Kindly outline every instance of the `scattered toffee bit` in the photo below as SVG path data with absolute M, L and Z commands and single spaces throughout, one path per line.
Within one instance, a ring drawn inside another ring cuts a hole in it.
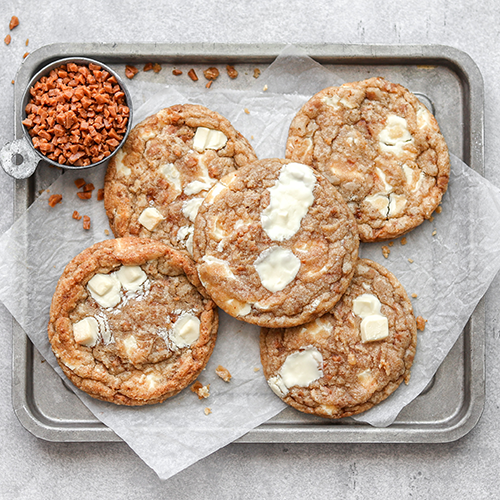
M 210 80 L 205 86 L 206 88 L 210 88 L 213 82 L 213 80 Z
M 406 237 L 403 237 L 401 240 L 401 245 L 405 245 L 407 244 L 407 240 Z
M 244 112 L 247 114 L 250 114 L 250 110 L 249 112 L 248 108 L 244 108 Z
M 260 371 L 260 368 L 258 367 L 254 367 L 254 372 L 256 372 Z
M 104 200 L 104 190 L 103 188 L 99 188 L 97 194 L 97 200 L 100 201 Z
M 204 75 L 207 80 L 214 80 L 218 78 L 219 74 L 219 70 L 215 67 L 210 67 L 203 71 L 203 73 Z
M 442 213 L 442 206 L 440 205 L 436 208 L 435 212 L 439 214 Z
M 152 70 L 153 68 L 153 63 L 149 62 L 145 64 L 143 70 L 144 71 L 146 72 Z
M 226 382 L 228 382 L 230 381 L 232 377 L 230 373 L 227 369 L 220 365 L 219 364 L 215 370 L 216 374 L 223 380 Z
M 54 194 L 50 196 L 48 200 L 48 203 L 50 207 L 54 207 L 59 203 L 62 201 L 62 195 L 60 194 Z
M 160 72 L 162 68 L 160 64 L 158 63 L 154 63 L 152 68 L 154 73 L 158 73 Z
M 93 184 L 91 183 L 86 183 L 83 187 L 83 192 L 90 192 L 94 190 L 95 188 Z
M 11 84 L 15 84 L 15 80 L 13 80 L 15 79 L 11 80 Z
M 237 78 L 238 74 L 238 71 L 233 67 L 235 66 L 227 65 L 226 68 L 227 73 L 229 77 L 229 78 L 233 79 Z
M 28 46 L 29 44 L 29 39 L 30 38 L 26 39 L 25 46 Z
M 253 77 L 255 78 L 259 78 L 259 77 L 261 73 L 260 69 L 259 68 L 255 68 L 253 72 Z
M 92 191 L 89 191 L 85 192 L 78 192 L 77 195 L 80 199 L 85 200 L 91 199 L 92 195 Z
M 108 229 L 105 229 L 104 232 L 105 235 L 108 236 L 109 236 L 110 233 Z
M 172 73 L 175 76 L 179 76 L 183 74 L 182 70 L 178 69 L 174 69 L 173 68 Z
M 197 394 L 198 398 L 200 399 L 204 399 L 208 397 L 209 397 L 209 389 L 210 385 L 208 384 L 204 386 L 198 381 L 196 381 L 190 388 L 193 393 Z
M 193 81 L 197 81 L 198 79 L 198 78 L 194 69 L 190 69 L 188 73 L 188 75 Z
M 128 79 L 132 79 L 139 71 L 135 66 L 130 65 L 126 65 L 125 70 L 125 75 Z
M 29 52 L 25 52 L 23 55 L 23 59 L 25 59 L 29 54 Z
M 4 39 L 5 44 L 8 45 L 11 43 L 11 36 L 9 33 Z
M 394 244 L 393 240 L 392 242 L 391 240 L 388 244 L 389 247 L 392 247 Z
M 78 189 L 82 187 L 86 184 L 85 180 L 83 178 L 79 178 L 74 181 L 75 184 Z
M 91 220 L 89 216 L 85 215 L 83 217 L 83 229 L 88 230 L 90 229 L 91 225 Z
M 79 213 L 79 212 L 75 210 L 73 213 L 72 218 L 76 220 L 81 220 L 82 218 L 82 217 Z
M 208 407 L 207 406 L 204 410 L 204 414 L 207 415 L 211 414 L 212 412 L 212 410 Z
M 418 316 L 416 319 L 416 321 L 417 329 L 420 331 L 424 331 L 427 321 L 422 316 Z
M 413 298 L 417 298 L 419 296 L 415 293 L 414 293 L 410 296 Z
M 408 261 L 409 263 L 413 263 L 415 261 L 413 259 L 409 258 Z
M 431 222 L 435 221 L 434 220 L 434 217 L 431 215 L 428 220 Z
M 53 69 L 48 76 L 41 77 L 30 90 L 31 98 L 25 109 L 27 116 L 23 123 L 32 138 L 33 146 L 50 159 L 60 164 L 68 164 L 78 166 L 87 166 L 105 159 L 116 149 L 126 132 L 130 111 L 125 101 L 125 94 L 119 85 L 115 77 L 98 65 L 91 63 L 87 65 L 78 65 L 74 63 L 68 63 Z
M 14 16 L 12 16 L 12 17 L 9 24 L 9 29 L 12 30 L 19 25 L 19 21 L 18 17 Z
M 382 246 L 382 250 L 383 256 L 387 259 L 390 254 L 390 250 L 388 246 Z

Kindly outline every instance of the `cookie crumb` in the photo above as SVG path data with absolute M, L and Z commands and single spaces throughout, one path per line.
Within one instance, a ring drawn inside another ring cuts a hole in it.
M 432 236 L 434 236 L 438 233 L 437 232 L 435 229 L 432 233 Z
M 203 71 L 203 73 L 204 75 L 207 80 L 214 80 L 218 78 L 219 74 L 219 70 L 215 67 L 210 67 Z
M 392 241 L 388 243 L 389 247 L 392 247 L 394 244 L 394 242 Z
M 139 71 L 135 66 L 130 65 L 126 65 L 125 70 L 125 75 L 128 79 L 132 79 Z
M 249 112 L 248 108 L 244 108 L 244 112 L 247 114 L 250 114 L 250 110 Z
M 197 395 L 199 399 L 203 399 L 208 398 L 210 394 L 209 392 L 210 384 L 208 384 L 204 386 L 198 381 L 196 381 L 190 388 L 193 393 L 197 394 Z
M 440 205 L 436 208 L 435 212 L 439 214 L 442 213 L 442 206 Z
M 226 382 L 228 382 L 230 381 L 232 377 L 230 373 L 226 368 L 219 364 L 215 370 L 216 374 L 223 380 Z
M 62 195 L 60 194 L 54 194 L 50 196 L 48 200 L 48 203 L 50 207 L 53 207 L 62 201 Z
M 382 245 L 382 251 L 383 255 L 386 259 L 388 258 L 390 254 L 390 250 L 389 247 L 384 245 L 383 247 Z
M 9 45 L 11 42 L 11 36 L 9 33 L 4 39 L 4 43 L 7 45 Z
M 76 220 L 81 220 L 82 218 L 82 217 L 79 213 L 79 212 L 75 210 L 73 213 L 72 218 Z
M 261 73 L 260 69 L 259 68 L 255 68 L 253 72 L 253 77 L 255 78 L 259 78 L 259 77 Z
M 108 229 L 105 229 L 104 232 L 105 235 L 108 236 L 109 236 L 110 233 Z
M 189 70 L 188 75 L 191 79 L 191 80 L 196 81 L 198 80 L 198 78 L 194 69 L 193 68 Z
M 428 220 L 431 222 L 435 221 L 434 220 L 434 217 L 431 215 Z
M 408 261 L 409 263 L 413 263 L 415 261 L 413 259 L 409 258 Z
M 267 91 L 268 89 L 267 83 L 265 86 L 264 84 L 263 91 Z
M 173 68 L 172 73 L 174 76 L 178 76 L 183 74 L 182 70 L 178 69 Z
M 91 220 L 89 216 L 85 215 L 83 217 L 83 229 L 88 230 L 90 229 L 91 225 Z
M 414 293 L 410 296 L 413 298 L 417 298 L 419 296 L 415 293 Z
M 19 20 L 17 16 L 12 16 L 12 17 L 9 24 L 9 29 L 12 30 L 19 25 Z
M 256 372 L 260 371 L 260 367 L 254 367 L 254 372 Z
M 207 415 L 211 414 L 212 412 L 212 410 L 208 407 L 207 406 L 204 410 L 204 414 Z
M 416 319 L 417 330 L 424 331 L 427 321 L 422 316 L 418 316 Z
M 407 244 L 407 240 L 406 237 L 403 237 L 401 240 L 401 245 L 405 245 Z
M 238 71 L 233 67 L 235 66 L 227 65 L 226 68 L 227 73 L 229 77 L 229 78 L 234 79 L 238 76 Z

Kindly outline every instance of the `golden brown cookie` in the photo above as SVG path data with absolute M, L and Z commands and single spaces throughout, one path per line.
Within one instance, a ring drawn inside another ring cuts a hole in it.
M 329 418 L 339 418 L 356 414 L 367 410 L 385 399 L 396 390 L 402 381 L 408 382 L 417 342 L 416 325 L 411 304 L 403 287 L 389 271 L 374 262 L 365 259 L 358 262 L 353 279 L 347 291 L 331 312 L 303 326 L 276 329 L 262 328 L 260 341 L 261 359 L 265 376 L 272 390 L 288 404 L 303 412 Z
M 325 178 L 306 165 L 282 159 L 267 159 L 255 162 L 224 177 L 211 189 L 200 208 L 195 224 L 194 241 L 194 254 L 200 279 L 210 296 L 227 313 L 244 321 L 262 326 L 277 327 L 292 326 L 306 322 L 328 311 L 343 294 L 351 279 L 358 253 L 359 241 L 356 223 L 340 194 Z
M 302 108 L 291 123 L 285 157 L 313 166 L 338 188 L 358 222 L 361 240 L 367 242 L 390 239 L 404 234 L 428 219 L 439 204 L 447 188 L 449 176 L 449 159 L 447 146 L 434 117 L 414 95 L 402 86 L 379 77 L 324 89 L 312 97 Z
M 205 366 L 215 345 L 218 323 L 217 310 L 213 301 L 203 295 L 192 261 L 178 251 L 158 241 L 140 238 L 120 238 L 95 244 L 78 255 L 69 263 L 58 282 L 51 306 L 48 334 L 57 361 L 68 378 L 79 388 L 95 398 L 123 405 L 140 405 L 158 403 L 176 394 L 193 381 Z
M 110 162 L 106 175 L 104 191 L 105 207 L 115 237 L 133 236 L 148 237 L 168 243 L 177 249 L 191 253 L 193 225 L 197 210 L 206 193 L 220 177 L 257 159 L 253 149 L 247 140 L 233 127 L 229 121 L 217 113 L 199 105 L 184 104 L 165 108 L 135 126 L 123 147 Z

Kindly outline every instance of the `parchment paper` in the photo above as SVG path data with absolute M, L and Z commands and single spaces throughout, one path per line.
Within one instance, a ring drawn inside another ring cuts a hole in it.
M 452 155 L 452 171 L 449 188 L 442 205 L 442 212 L 407 235 L 405 245 L 396 239 L 388 259 L 383 258 L 380 244 L 363 244 L 360 255 L 379 262 L 393 272 L 409 293 L 419 295 L 413 302 L 415 313 L 428 320 L 425 331 L 419 334 L 418 349 L 409 385 L 400 387 L 389 399 L 355 419 L 377 426 L 389 426 L 403 407 L 416 397 L 426 386 L 462 331 L 468 319 L 500 267 L 500 191 Z M 95 400 L 75 388 L 76 393 L 98 419 L 113 429 L 163 480 L 239 437 L 281 411 L 285 405 L 267 387 L 260 366 L 257 328 L 221 313 L 221 324 L 214 354 L 199 379 L 203 384 L 210 383 L 210 398 L 200 401 L 189 389 L 160 405 L 141 408 L 120 407 Z M 63 376 L 51 351 L 46 332 L 50 302 L 58 277 L 71 258 L 88 246 L 109 237 L 104 232 L 109 229 L 102 202 L 95 200 L 82 201 L 77 196 L 74 180 L 80 177 L 102 188 L 105 168 L 76 172 L 66 171 L 0 239 L 0 298 L 47 361 Z M 147 102 L 133 115 L 136 122 L 166 106 L 187 102 L 200 103 L 225 115 L 250 140 L 260 158 L 283 156 L 288 127 L 293 116 L 311 94 L 329 85 L 340 83 L 337 77 L 293 47 L 289 47 L 259 78 L 253 90 L 244 91 L 168 88 L 145 84 L 136 103 Z M 228 368 L 234 378 L 228 384 L 219 379 L 213 371 L 219 363 Z M 82 230 L 82 222 L 71 218 L 74 209 L 92 218 L 91 231 Z M 63 194 L 63 202 L 54 208 L 48 207 L 47 198 L 53 193 Z M 207 406 L 213 411 L 209 416 L 203 412 Z

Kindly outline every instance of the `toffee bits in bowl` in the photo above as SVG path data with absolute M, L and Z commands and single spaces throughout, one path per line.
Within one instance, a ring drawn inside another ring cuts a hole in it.
M 131 122 L 130 97 L 119 77 L 113 70 L 99 62 L 86 58 L 72 58 L 60 60 L 48 66 L 35 75 L 25 91 L 22 105 L 23 113 L 22 119 L 25 135 L 37 152 L 52 165 L 67 168 L 81 168 L 98 165 L 112 156 L 127 137 Z

